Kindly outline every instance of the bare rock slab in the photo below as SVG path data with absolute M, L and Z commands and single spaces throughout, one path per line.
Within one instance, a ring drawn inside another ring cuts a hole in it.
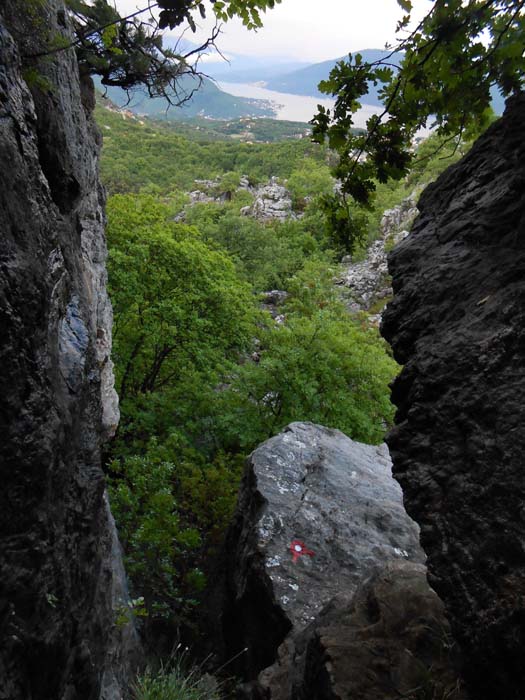
M 248 460 L 235 518 L 227 540 L 226 593 L 222 626 L 226 657 L 247 649 L 241 660 L 243 676 L 252 679 L 275 660 L 277 648 L 289 631 L 304 629 L 334 596 L 342 592 L 351 597 L 363 580 L 372 570 L 390 560 L 424 562 L 424 556 L 419 544 L 417 527 L 404 510 L 401 490 L 392 477 L 389 455 L 385 446 L 371 446 L 357 443 L 340 432 L 309 423 L 293 423 L 255 450 Z

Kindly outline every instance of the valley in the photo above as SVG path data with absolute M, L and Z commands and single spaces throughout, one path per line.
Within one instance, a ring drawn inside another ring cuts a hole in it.
M 371 1 L 358 7 L 332 0 L 161 0 L 139 8 L 133 0 L 4 0 L 0 7 L 0 321 L 1 325 L 0 418 L 0 699 L 13 700 L 522 700 L 525 692 L 523 426 L 525 153 L 524 2 L 434 3 Z
M 419 146 L 423 160 L 402 183 L 378 185 L 375 205 L 368 213 L 355 209 L 359 230 L 354 240 L 334 238 L 322 209 L 323 197 L 331 196 L 336 185 L 329 168 L 331 152 L 307 138 L 288 138 L 289 122 L 265 121 L 267 143 L 237 139 L 234 122 L 203 127 L 192 123 L 180 126 L 119 113 L 102 99 L 95 115 L 104 136 L 101 173 L 110 195 L 108 202 L 109 286 L 115 314 L 113 354 L 121 406 L 120 428 L 111 448 L 111 500 L 124 548 L 134 597 L 141 595 L 148 615 L 143 634 L 152 645 L 161 622 L 182 629 L 196 649 L 203 645 L 201 608 L 208 594 L 207 581 L 234 508 L 242 463 L 250 451 L 293 421 L 312 421 L 341 431 L 361 442 L 378 443 L 393 419 L 387 386 L 398 370 L 378 332 L 377 315 L 390 295 L 384 260 L 376 282 L 369 282 L 377 261 L 367 267 L 368 247 L 377 239 L 391 246 L 407 215 L 390 211 L 387 225 L 382 215 L 412 195 L 410 215 L 413 219 L 416 193 L 468 148 L 439 150 L 436 137 Z M 362 302 L 357 291 L 361 283 L 375 289 Z

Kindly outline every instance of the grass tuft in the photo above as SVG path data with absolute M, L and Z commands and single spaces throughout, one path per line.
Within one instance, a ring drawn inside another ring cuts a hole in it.
M 168 664 L 162 664 L 158 670 L 147 669 L 135 682 L 132 689 L 134 700 L 220 700 L 219 686 L 215 679 L 208 674 L 203 673 L 199 667 L 189 666 L 186 662 L 185 653 L 173 657 Z

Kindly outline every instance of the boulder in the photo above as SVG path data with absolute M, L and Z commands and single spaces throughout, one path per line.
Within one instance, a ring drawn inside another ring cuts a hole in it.
M 388 700 L 392 698 L 464 700 L 465 696 L 455 668 L 454 650 L 443 604 L 427 583 L 425 566 L 407 561 L 393 560 L 377 571 L 361 585 L 353 597 L 342 594 L 335 597 L 306 629 L 287 638 L 279 650 L 278 661 L 259 675 L 259 682 L 252 690 L 253 695 L 274 700 L 337 700 L 344 698 L 355 700 Z
M 393 459 L 394 474 L 403 487 L 406 509 L 421 526 L 422 543 L 429 560 L 429 581 L 446 605 L 456 638 L 463 652 L 466 677 L 476 700 L 521 700 L 525 695 L 525 508 L 525 471 L 522 464 L 525 451 L 525 214 L 525 94 L 509 100 L 505 114 L 480 137 L 468 154 L 425 190 L 418 203 L 420 213 L 409 236 L 392 251 L 389 262 L 395 296 L 384 315 L 382 330 L 403 369 L 393 386 L 393 400 L 397 406 L 396 425 L 387 439 Z
M 403 509 L 401 490 L 391 476 L 390 460 L 386 446 L 370 446 L 355 442 L 340 432 L 309 423 L 293 423 L 255 450 L 248 459 L 235 518 L 227 537 L 224 567 L 226 581 L 221 621 L 224 658 L 229 659 L 246 649 L 236 662 L 236 669 L 247 679 L 255 679 L 260 671 L 275 661 L 278 647 L 291 630 L 295 633 L 310 624 L 329 601 L 342 591 L 350 597 L 372 570 L 388 561 L 424 561 L 424 556 L 419 546 L 417 528 Z

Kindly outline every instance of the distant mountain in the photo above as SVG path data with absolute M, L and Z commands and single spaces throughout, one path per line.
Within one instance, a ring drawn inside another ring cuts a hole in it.
M 274 117 L 275 113 L 270 104 L 266 101 L 234 96 L 222 91 L 210 80 L 204 79 L 200 88 L 196 91 L 191 100 L 180 107 L 169 107 L 168 103 L 162 98 L 151 98 L 143 91 L 134 91 L 129 99 L 127 93 L 120 88 L 114 87 L 106 88 L 96 81 L 96 87 L 112 101 L 117 106 L 126 108 L 139 115 L 176 120 L 185 120 L 197 117 L 229 120 L 244 117 Z M 191 94 L 192 89 L 198 86 L 195 79 L 190 76 L 181 80 L 181 93 Z
M 310 65 L 308 62 L 295 61 L 286 57 L 278 56 L 252 56 L 227 52 L 224 58 L 212 47 L 203 51 L 199 63 L 199 69 L 206 75 L 218 81 L 233 82 L 254 82 L 265 81 Z M 197 50 L 198 46 L 184 38 L 175 39 L 169 36 L 164 38 L 163 45 L 174 50 L 178 53 L 183 53 Z
M 345 56 L 338 58 L 310 65 L 304 68 L 287 73 L 267 81 L 266 85 L 268 89 L 280 92 L 317 97 L 327 97 L 317 89 L 319 82 L 328 78 L 330 72 L 339 60 L 344 60 Z M 391 54 L 387 51 L 376 49 L 365 49 L 354 53 L 360 53 L 366 62 L 373 62 Z M 362 100 L 368 104 L 377 106 L 381 104 L 378 97 L 379 86 L 369 85 L 369 94 Z M 390 59 L 392 63 L 398 63 L 402 60 L 403 54 L 395 53 Z
M 203 62 L 201 65 L 203 72 L 219 81 L 245 83 L 266 82 L 288 73 L 310 66 L 304 62 L 296 62 L 284 59 L 270 59 L 266 57 L 251 57 L 240 55 L 228 55 L 229 62 L 224 61 L 216 62 Z
M 319 82 L 328 78 L 330 72 L 339 60 L 344 60 L 345 56 L 335 59 L 309 65 L 298 70 L 291 71 L 266 81 L 266 88 L 279 92 L 317 97 L 327 97 L 317 89 Z M 366 62 L 373 62 L 385 57 L 390 53 L 377 49 L 365 49 L 354 53 L 360 53 Z M 497 115 L 501 115 L 505 107 L 505 101 L 495 86 L 491 89 L 492 107 Z M 362 99 L 364 103 L 376 106 L 382 105 L 377 95 L 381 85 L 375 86 L 370 83 L 368 95 Z M 403 58 L 403 53 L 394 53 L 390 59 L 392 63 L 398 64 Z

